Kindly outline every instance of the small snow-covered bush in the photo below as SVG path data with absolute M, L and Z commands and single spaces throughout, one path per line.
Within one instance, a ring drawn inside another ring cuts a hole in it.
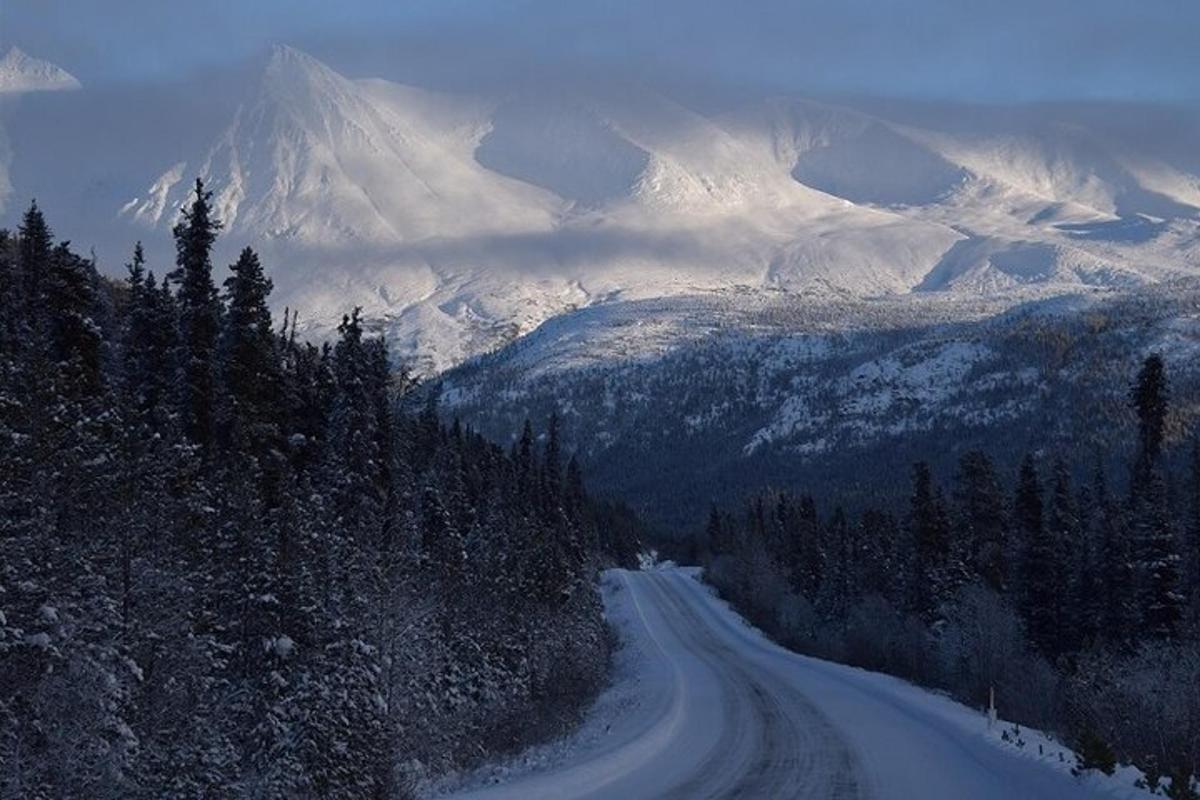
M 1099 736 L 1110 742 L 1119 760 L 1136 764 L 1152 776 L 1171 775 L 1175 791 L 1182 791 L 1200 760 L 1200 661 L 1200 644 L 1193 642 L 1159 642 L 1128 655 L 1101 650 L 1088 653 L 1081 659 L 1067 685 L 1068 725 L 1078 747 L 1086 735 Z

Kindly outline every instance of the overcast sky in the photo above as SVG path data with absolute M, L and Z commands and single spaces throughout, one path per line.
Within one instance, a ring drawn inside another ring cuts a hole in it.
M 637 76 L 659 81 L 779 91 L 847 92 L 936 99 L 999 101 L 1099 99 L 1135 99 L 1196 104 L 1200 99 L 1200 0 L 1191 0 L 771 0 L 341 0 L 0 0 L 0 42 L 55 61 L 88 83 L 170 81 L 210 67 L 246 61 L 276 42 L 296 44 L 354 75 L 377 73 L 403 79 L 465 83 L 542 75 Z

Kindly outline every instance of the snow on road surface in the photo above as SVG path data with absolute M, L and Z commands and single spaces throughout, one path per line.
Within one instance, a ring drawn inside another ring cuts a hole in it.
M 606 609 L 625 640 L 616 682 L 576 736 L 525 759 L 524 765 L 482 772 L 450 798 L 488 800 L 687 798 L 796 798 L 898 800 L 1076 800 L 1146 795 L 1102 776 L 1072 777 L 1064 764 L 1052 764 L 999 743 L 982 714 L 893 678 L 798 655 L 769 642 L 701 584 L 691 570 L 673 568 L 642 572 L 611 571 L 604 577 Z

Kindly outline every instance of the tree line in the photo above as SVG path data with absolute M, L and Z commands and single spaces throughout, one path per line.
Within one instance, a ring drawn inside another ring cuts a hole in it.
M 244 249 L 218 286 L 211 256 L 220 226 L 209 194 L 199 180 L 174 232 L 176 264 L 160 279 L 136 247 L 124 282 L 111 281 L 54 235 L 35 203 L 16 232 L 0 231 L 0 798 L 404 797 L 421 777 L 520 746 L 562 728 L 602 682 L 609 647 L 593 576 L 600 562 L 633 558 L 636 528 L 601 537 L 598 522 L 625 512 L 589 499 L 577 463 L 561 451 L 555 419 L 540 438 L 529 423 L 510 451 L 431 413 L 401 413 L 397 402 L 411 382 L 390 364 L 383 339 L 366 335 L 358 310 L 344 317 L 335 342 L 320 346 L 297 340 L 294 312 L 275 325 L 268 304 L 272 285 L 253 249 Z
M 825 516 L 812 496 L 775 492 L 760 493 L 739 516 L 713 509 L 698 548 L 709 580 L 753 620 L 792 647 L 948 690 L 969 704 L 983 706 L 993 687 L 1003 716 L 1058 732 L 1082 754 L 1080 768 L 1112 769 L 1117 759 L 1140 766 L 1149 784 L 1179 798 L 1194 798 L 1193 777 L 1200 772 L 1200 439 L 1192 445 L 1189 475 L 1168 468 L 1164 452 L 1169 390 L 1164 359 L 1152 354 L 1143 363 L 1128 398 L 1139 420 L 1138 446 L 1122 492 L 1112 485 L 1102 463 L 1075 468 L 1049 453 L 1026 455 L 1009 485 L 983 451 L 966 452 L 946 489 L 925 462 L 914 464 L 908 507 L 866 510 L 853 521 L 838 506 Z

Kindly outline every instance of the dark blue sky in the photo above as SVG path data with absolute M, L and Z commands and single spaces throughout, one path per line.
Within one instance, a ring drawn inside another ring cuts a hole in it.
M 52 59 L 90 83 L 172 80 L 214 65 L 235 64 L 262 52 L 270 43 L 287 42 L 309 50 L 349 73 L 465 83 L 542 75 L 635 76 L 658 81 L 759 88 L 769 91 L 848 92 L 939 99 L 998 101 L 1110 99 L 1200 103 L 1200 3 L 1195 0 L 909 0 L 512 0 L 492 3 L 481 0 L 192 0 L 0 0 L 0 44 L 18 44 L 33 54 Z

